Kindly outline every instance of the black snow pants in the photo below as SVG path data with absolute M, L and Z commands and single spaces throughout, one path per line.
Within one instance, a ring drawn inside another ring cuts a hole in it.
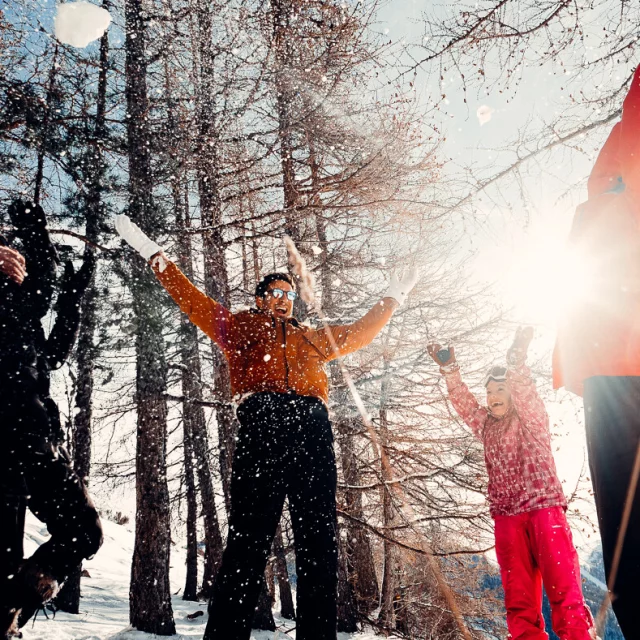
M 640 377 L 609 377 L 600 376 L 587 379 L 584 385 L 585 418 L 589 461 L 602 542 L 605 570 L 608 582 L 616 547 L 619 527 L 621 522 L 637 449 L 640 443 Z M 634 495 L 630 520 L 625 538 L 615 583 L 612 589 L 612 605 L 624 636 L 629 640 L 640 638 L 640 484 Z
M 0 372 L 0 387 L 3 393 L 0 402 L 0 435 L 4 441 L 0 453 L 0 582 L 0 605 L 19 608 L 21 603 L 14 601 L 17 591 L 13 578 L 23 560 L 23 543 L 25 512 L 27 507 L 45 524 L 51 537 L 36 550 L 30 561 L 50 574 L 61 583 L 82 560 L 96 553 L 102 542 L 102 531 L 98 514 L 81 479 L 74 473 L 65 451 L 50 439 L 51 425 L 49 415 L 37 391 L 35 372 L 29 366 L 17 371 Z
M 297 615 L 296 636 L 298 640 L 334 640 L 336 636 L 337 538 L 335 494 L 337 479 L 331 427 L 326 406 L 318 399 L 291 394 L 266 392 L 253 394 L 238 407 L 239 433 L 232 470 L 230 515 L 228 540 L 209 607 L 210 616 L 204 636 L 205 640 L 248 640 L 261 584 L 261 580 L 286 497 L 288 497 L 295 546 L 297 574 Z

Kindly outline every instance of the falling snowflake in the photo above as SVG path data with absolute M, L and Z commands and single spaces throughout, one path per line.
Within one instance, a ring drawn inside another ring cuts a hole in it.
M 491 120 L 493 114 L 495 109 L 487 105 L 481 105 L 477 110 L 477 115 L 480 125 L 482 126 Z

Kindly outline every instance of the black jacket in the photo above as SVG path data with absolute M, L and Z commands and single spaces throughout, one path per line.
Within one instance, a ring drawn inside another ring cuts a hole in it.
M 3 370 L 37 366 L 38 357 L 46 353 L 46 340 L 41 321 L 50 307 L 55 281 L 56 253 L 46 229 L 44 215 L 29 219 L 27 215 L 15 212 L 18 205 L 12 205 L 12 220 L 16 226 L 15 236 L 18 241 L 10 243 L 25 257 L 27 275 L 22 284 L 18 285 L 2 273 L 0 276 L 0 365 Z M 19 207 L 28 208 L 24 204 L 20 203 Z
M 25 203 L 14 203 L 10 209 L 10 215 L 16 229 L 16 243 L 11 243 L 25 258 L 27 275 L 20 286 L 0 273 L 0 378 L 15 393 L 33 394 L 34 390 L 46 409 L 50 424 L 37 427 L 41 436 L 45 430 L 55 441 L 61 438 L 59 415 L 56 405 L 50 397 L 50 370 L 60 367 L 68 356 L 75 340 L 80 319 L 80 303 L 91 277 L 95 262 L 92 251 L 87 253 L 82 268 L 76 274 L 70 262 L 65 265 L 65 272 L 57 287 L 59 291 L 56 307 L 56 320 L 47 340 L 41 321 L 50 309 L 56 282 L 55 273 L 57 261 L 56 251 L 46 230 L 46 219 L 41 208 Z

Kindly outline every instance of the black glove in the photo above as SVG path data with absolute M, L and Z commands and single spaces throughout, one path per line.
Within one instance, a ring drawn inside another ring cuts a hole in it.
M 20 200 L 16 200 L 11 203 L 8 209 L 9 216 L 12 223 L 17 229 L 21 229 L 37 227 L 44 228 L 46 225 L 46 216 L 41 206 L 33 203 Z
M 81 296 L 88 286 L 96 266 L 97 259 L 95 250 L 90 249 L 85 252 L 82 265 L 79 271 L 75 275 L 74 284 L 74 288 L 78 291 L 82 292 Z
M 70 260 L 65 263 L 64 272 L 60 282 L 60 291 L 56 305 L 57 314 L 55 322 L 47 341 L 47 349 L 48 365 L 50 369 L 57 369 L 65 362 L 69 355 L 75 341 L 80 320 L 80 305 L 94 270 L 96 258 L 94 251 L 88 251 L 85 255 L 81 269 L 76 273 Z
M 59 286 L 60 292 L 59 299 L 59 306 L 71 299 L 76 301 L 80 301 L 89 283 L 95 267 L 96 261 L 95 251 L 88 251 L 85 254 L 81 268 L 76 273 L 71 261 L 65 261 L 64 270 Z

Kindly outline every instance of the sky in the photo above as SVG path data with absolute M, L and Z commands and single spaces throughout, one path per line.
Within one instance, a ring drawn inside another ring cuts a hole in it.
M 495 282 L 506 307 L 513 307 L 513 320 L 537 326 L 537 332 L 548 348 L 555 330 L 557 305 L 565 293 L 556 276 L 560 271 L 564 242 L 570 227 L 575 207 L 587 195 L 585 185 L 564 196 L 567 185 L 585 178 L 589 170 L 589 160 L 577 158 L 572 164 L 540 168 L 525 179 L 524 186 L 529 197 L 528 207 L 523 207 L 513 180 L 506 179 L 499 185 L 506 202 L 496 208 L 488 197 L 480 196 L 474 230 L 475 258 L 467 265 L 472 276 L 483 282 Z M 510 153 L 497 151 L 513 142 L 522 128 L 530 122 L 552 117 L 562 100 L 562 78 L 556 76 L 547 68 L 526 68 L 517 92 L 513 94 L 482 90 L 464 92 L 457 73 L 447 73 L 441 90 L 447 97 L 442 107 L 445 141 L 441 149 L 452 171 L 464 166 L 484 167 L 483 174 L 490 174 L 510 157 Z M 390 0 L 381 11 L 379 29 L 395 42 L 417 43 L 421 41 L 423 34 L 421 17 L 425 11 L 443 13 L 456 4 L 449 2 L 436 5 L 426 0 Z M 435 81 L 424 73 L 418 76 L 418 95 L 422 101 L 430 100 Z M 478 115 L 479 109 L 490 115 L 483 123 Z
M 501 200 L 484 197 L 477 204 L 473 230 L 473 257 L 466 262 L 467 275 L 474 281 L 493 285 L 514 323 L 535 326 L 536 336 L 531 348 L 532 360 L 542 361 L 544 368 L 550 371 L 550 357 L 555 338 L 557 318 L 579 290 L 580 279 L 573 277 L 581 267 L 568 259 L 564 246 L 577 204 L 586 199 L 586 181 L 594 155 L 586 153 L 582 156 L 553 155 L 555 165 L 533 165 L 520 186 L 507 178 L 500 184 Z M 481 90 L 465 94 L 457 74 L 446 74 L 440 90 L 448 96 L 442 106 L 442 129 L 446 137 L 442 152 L 454 172 L 462 166 L 484 167 L 485 174 L 490 176 L 511 154 L 497 151 L 517 139 L 519 130 L 532 122 L 551 119 L 562 106 L 565 95 L 562 91 L 563 79 L 546 67 L 525 68 L 518 90 L 514 93 Z M 583 425 L 581 399 L 563 391 L 552 392 L 547 388 L 545 396 L 551 420 L 555 460 L 566 492 L 571 493 L 583 473 L 581 496 L 586 500 L 577 506 L 595 522 L 595 512 L 591 497 Z M 421 16 L 426 12 L 442 14 L 455 8 L 454 2 L 434 3 L 425 0 L 390 0 L 380 12 L 379 32 L 399 45 L 420 42 L 423 36 Z M 574 521 L 574 533 L 578 545 L 589 548 L 597 538 L 592 527 L 585 527 Z M 416 83 L 419 99 L 428 101 L 434 89 L 434 80 L 419 72 Z M 589 141 L 596 151 L 607 132 L 600 131 Z M 520 195 L 520 187 L 528 194 L 525 206 Z

